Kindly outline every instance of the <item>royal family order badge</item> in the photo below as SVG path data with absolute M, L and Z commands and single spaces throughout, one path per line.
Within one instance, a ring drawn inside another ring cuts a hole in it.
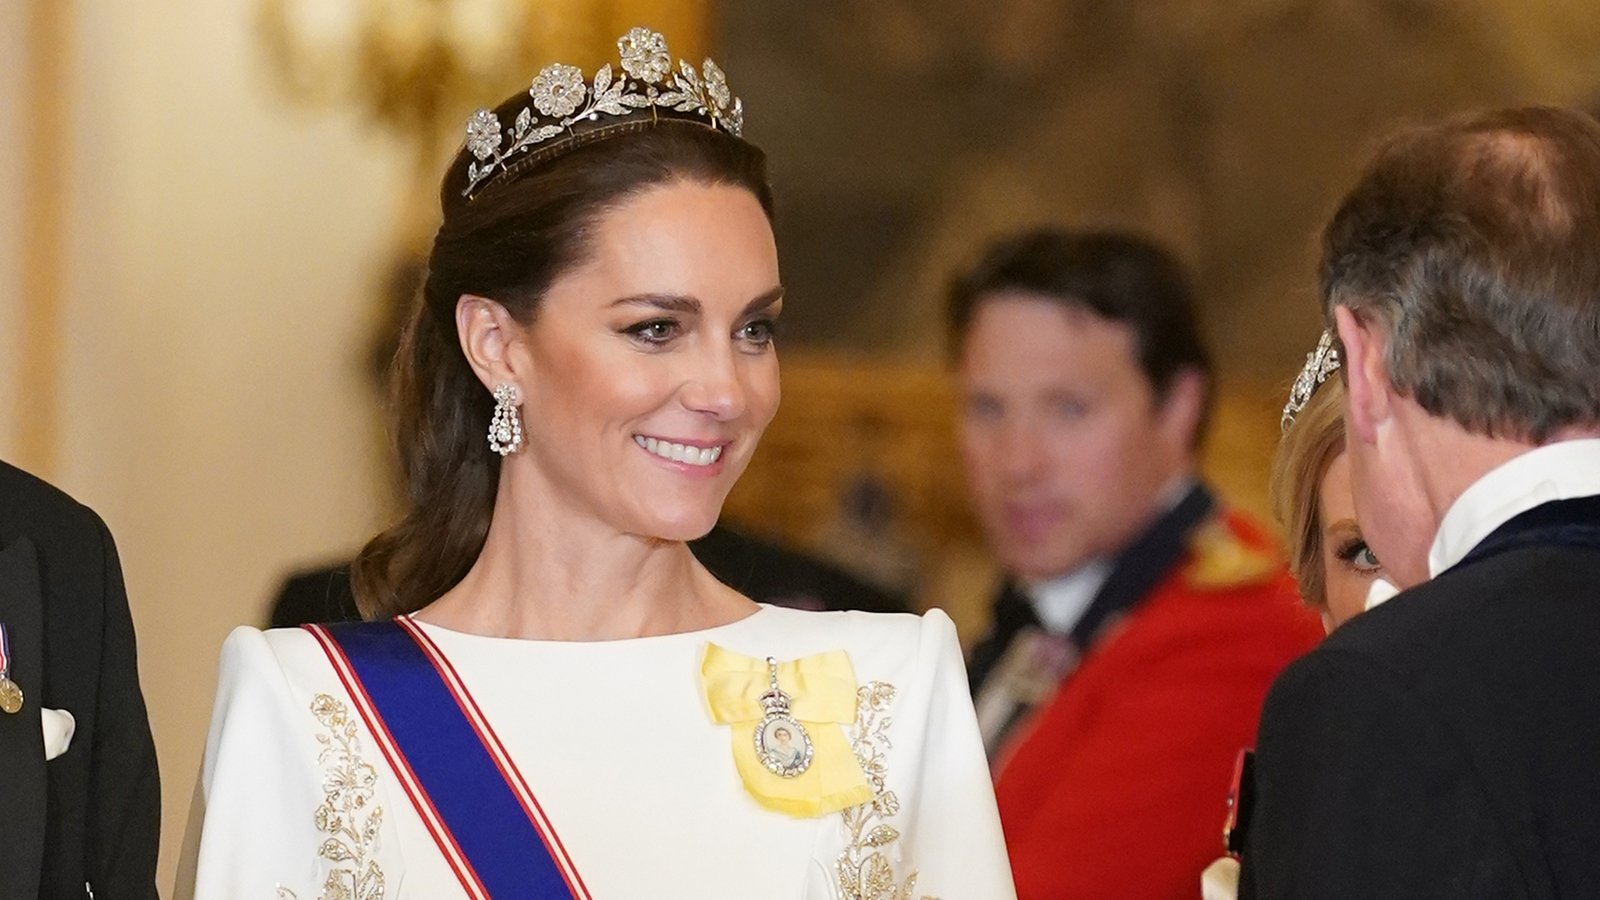
M 814 749 L 810 736 L 801 723 L 790 714 L 790 696 L 779 688 L 777 677 L 777 662 L 769 656 L 766 661 L 768 665 L 770 689 L 759 698 L 766 714 L 756 726 L 753 737 L 757 757 L 768 770 L 777 775 L 787 778 L 796 777 L 808 769 L 812 761 Z
M 9 644 L 9 636 L 5 623 L 0 622 L 0 712 L 10 715 L 16 714 L 22 709 L 24 702 L 24 695 L 20 687 L 10 679 L 11 655 Z

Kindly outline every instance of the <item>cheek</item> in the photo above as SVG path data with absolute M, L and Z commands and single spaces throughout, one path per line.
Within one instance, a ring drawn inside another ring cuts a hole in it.
M 1329 614 L 1335 624 L 1342 624 L 1364 610 L 1367 592 L 1374 574 L 1355 570 L 1342 561 L 1324 553 L 1325 579 L 1325 588 Z
M 671 393 L 672 383 L 659 366 L 640 365 L 637 361 L 585 348 L 552 348 L 539 355 L 538 377 L 552 388 L 544 393 L 550 405 L 541 411 L 550 421 L 559 418 L 574 423 L 625 419 L 643 414 L 660 405 Z
M 781 386 L 780 371 L 775 357 L 769 354 L 756 361 L 746 379 L 749 412 L 760 430 L 764 430 L 774 417 L 781 403 Z
M 963 418 L 959 426 L 960 450 L 969 485 L 981 501 L 990 493 L 990 487 L 997 468 L 989 462 L 996 458 L 995 428 Z
M 1063 493 L 1059 485 L 1047 486 L 1039 484 L 1031 471 L 1019 476 L 1007 469 L 1003 461 L 1004 439 L 996 429 L 974 428 L 963 446 L 965 498 L 984 527 L 1004 535 L 1009 529 L 1006 512 L 1011 503 L 1033 500 L 1042 489 L 1056 495 Z
M 1156 435 L 1146 422 L 1110 416 L 1082 424 L 1061 446 L 1062 454 L 1059 466 L 1066 478 L 1091 493 L 1126 494 L 1159 478 L 1163 467 L 1162 456 L 1154 451 Z

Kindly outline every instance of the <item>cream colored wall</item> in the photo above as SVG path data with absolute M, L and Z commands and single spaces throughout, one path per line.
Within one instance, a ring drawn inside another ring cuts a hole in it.
M 19 406 L 16 361 L 20 353 L 21 303 L 20 233 L 22 226 L 22 176 L 25 145 L 21 110 L 24 104 L 24 77 L 29 68 L 24 22 L 25 3 L 0 2 L 0 114 L 0 459 L 14 459 L 19 449 L 19 421 L 14 412 Z
M 403 189 L 401 148 L 344 116 L 295 110 L 276 94 L 251 33 L 254 0 L 79 0 L 74 27 L 71 146 L 60 148 L 64 184 L 69 187 L 61 436 L 52 479 L 101 511 L 119 542 L 140 644 L 140 668 L 162 766 L 164 814 L 162 886 L 169 885 L 209 717 L 218 647 L 231 627 L 260 621 L 269 592 L 287 567 L 345 552 L 376 524 L 378 450 L 364 365 L 369 302 Z

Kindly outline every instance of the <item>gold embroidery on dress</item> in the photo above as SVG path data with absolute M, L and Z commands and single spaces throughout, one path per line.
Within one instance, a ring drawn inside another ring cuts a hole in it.
M 889 821 L 900 810 L 900 803 L 894 791 L 888 789 L 886 751 L 892 746 L 888 731 L 892 723 L 889 710 L 898 691 L 892 684 L 874 681 L 858 688 L 857 717 L 850 734 L 852 749 L 875 794 L 872 801 L 845 809 L 841 813 L 849 837 L 835 864 L 837 884 L 845 900 L 913 900 L 918 876 L 914 871 L 901 883 L 888 855 L 900 838 L 900 833 Z M 937 900 L 923 894 L 920 900 Z
M 386 878 L 374 858 L 383 817 L 382 806 L 374 804 L 377 770 L 362 757 L 355 723 L 343 702 L 321 692 L 314 697 L 310 710 L 326 731 L 315 736 L 321 746 L 317 764 L 323 768 L 323 802 L 315 809 L 314 820 L 319 832 L 327 835 L 318 849 L 318 855 L 333 864 L 319 894 L 319 900 L 384 900 Z M 278 890 L 280 900 L 296 896 L 280 886 Z

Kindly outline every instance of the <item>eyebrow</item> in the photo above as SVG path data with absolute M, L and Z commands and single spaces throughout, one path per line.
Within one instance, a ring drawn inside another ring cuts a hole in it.
M 646 306 L 663 310 L 695 315 L 703 311 L 700 300 L 690 295 L 653 293 L 629 295 L 618 299 L 609 304 L 612 308 L 629 305 Z M 740 317 L 746 316 L 777 303 L 784 296 L 784 289 L 780 284 L 765 292 L 749 302 L 741 312 Z

